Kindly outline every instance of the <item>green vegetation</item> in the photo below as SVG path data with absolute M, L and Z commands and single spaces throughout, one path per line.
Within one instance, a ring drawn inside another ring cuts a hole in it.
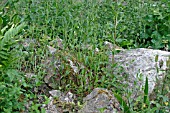
M 48 99 L 45 95 L 45 91 L 34 91 L 35 88 L 39 89 L 45 83 L 44 78 L 49 74 L 46 70 L 52 70 L 53 77 L 51 77 L 48 87 L 60 90 L 64 92 L 69 91 L 77 95 L 78 99 L 77 101 L 82 104 L 82 98 L 91 92 L 94 88 L 99 87 L 111 89 L 118 99 L 122 103 L 122 110 L 130 112 L 144 112 L 149 113 L 153 112 L 160 113 L 165 113 L 167 109 L 170 109 L 170 103 L 168 99 L 170 79 L 170 70 L 166 70 L 167 74 L 162 85 L 160 85 L 161 91 L 155 88 L 157 97 L 152 100 L 148 98 L 148 80 L 146 77 L 146 82 L 144 90 L 144 96 L 135 101 L 131 102 L 127 97 L 123 97 L 123 94 L 130 95 L 131 93 L 126 91 L 125 88 L 120 81 L 125 79 L 112 74 L 111 70 L 105 67 L 110 63 L 108 57 L 109 51 L 103 45 L 103 41 L 109 41 L 125 49 L 142 47 L 146 48 L 151 47 L 157 49 L 167 49 L 170 44 L 170 0 L 161 0 L 157 1 L 151 0 L 1 0 L 0 5 L 0 112 L 4 113 L 19 112 L 26 110 L 24 106 L 27 100 L 32 100 L 32 103 L 29 112 L 44 112 L 44 110 L 39 110 L 40 103 L 37 98 L 40 92 L 45 104 Z M 69 59 L 75 63 L 77 67 L 81 67 L 83 65 L 85 68 L 80 69 L 76 74 L 69 64 L 68 59 Z M 50 54 L 48 47 L 49 46 L 57 48 L 57 54 Z M 63 39 L 63 48 L 59 47 L 56 43 L 58 38 Z M 59 69 L 53 69 L 57 59 L 61 62 Z M 28 73 L 32 73 L 36 75 L 30 78 L 23 76 Z M 90 50 L 82 47 L 82 45 L 92 45 Z M 99 48 L 100 52 L 95 55 L 95 48 Z M 44 63 L 50 58 L 52 62 Z M 110 67 L 115 67 L 114 62 Z M 112 50 L 114 54 L 116 51 Z

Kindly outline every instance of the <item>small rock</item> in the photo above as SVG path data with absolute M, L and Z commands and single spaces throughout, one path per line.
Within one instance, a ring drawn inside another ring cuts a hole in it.
M 104 44 L 109 50 L 112 50 L 114 46 L 113 44 L 107 41 L 105 41 Z
M 59 48 L 63 48 L 63 44 L 62 41 L 63 43 L 62 38 L 61 40 L 58 36 L 57 41 L 57 45 Z
M 24 75 L 28 78 L 36 77 L 37 76 L 33 73 L 27 73 Z
M 74 71 L 74 73 L 78 73 L 78 70 L 79 72 L 77 65 L 76 67 L 72 61 L 68 59 L 68 60 L 70 63 L 70 65 Z
M 78 112 L 81 113 L 101 113 L 99 112 L 103 111 L 103 113 L 117 113 L 121 111 L 120 109 L 120 105 L 119 103 L 112 93 L 113 92 L 106 90 L 108 89 L 99 88 L 95 88 L 90 94 L 86 96 L 83 100 L 85 104 L 84 104 L 82 109 Z
M 26 48 L 30 46 L 30 44 L 35 44 L 36 42 L 36 40 L 34 39 L 26 38 L 26 40 L 25 38 L 22 44 L 23 46 L 24 47 Z
M 62 95 L 61 91 L 57 90 L 52 90 L 48 92 L 53 96 L 51 97 L 58 97 L 62 96 Z
M 50 53 L 53 54 L 56 52 L 56 49 L 53 47 L 47 45 L 48 48 Z
M 99 51 L 99 49 L 97 48 L 95 48 L 95 53 L 98 53 Z
M 54 101 L 53 97 L 49 97 L 50 101 L 46 107 L 45 106 L 46 112 L 47 113 L 61 113 L 57 110 L 56 105 L 54 105 Z

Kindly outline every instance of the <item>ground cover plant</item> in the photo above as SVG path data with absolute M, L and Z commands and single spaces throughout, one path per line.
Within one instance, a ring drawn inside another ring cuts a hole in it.
M 134 102 L 123 100 L 123 95 L 126 91 L 120 81 L 125 79 L 112 74 L 112 70 L 108 70 L 107 65 L 110 64 L 108 56 L 110 52 L 103 44 L 104 41 L 109 41 L 125 49 L 143 47 L 167 50 L 170 45 L 170 25 L 169 21 L 170 17 L 170 2 L 167 0 L 161 0 L 157 1 L 151 0 L 72 0 L 2 0 L 0 3 L 0 27 L 0 74 L 0 112 L 21 112 L 27 109 L 22 105 L 28 100 L 32 100 L 32 103 L 29 112 L 44 112 L 44 110 L 40 110 L 41 102 L 37 101 L 38 96 L 39 94 L 44 95 L 51 89 L 58 89 L 64 92 L 70 91 L 78 96 L 77 103 L 80 102 L 82 105 L 82 98 L 91 92 L 94 88 L 99 87 L 110 89 L 117 95 L 118 100 L 123 103 L 122 108 L 124 111 L 133 112 L 166 112 L 166 110 L 170 108 L 170 104 L 168 98 L 170 73 L 168 69 L 164 82 L 160 86 L 162 90 L 154 89 L 158 92 L 156 97 L 152 101 L 148 96 L 148 84 L 146 81 L 144 92 L 145 96 L 141 96 L 138 100 Z M 54 71 L 50 86 L 48 83 L 49 89 L 46 91 L 36 91 L 33 89 L 41 89 L 41 86 L 45 84 L 44 78 L 49 74 L 46 70 L 47 68 Z M 84 66 L 86 68 L 80 69 L 76 74 L 70 66 L 68 59 L 72 60 L 78 67 Z M 56 64 L 56 59 L 61 61 L 61 68 L 57 70 L 50 66 Z M 57 54 L 50 54 L 48 47 L 53 47 L 58 49 Z M 63 47 L 58 46 L 56 42 L 58 38 L 63 39 Z M 32 73 L 36 76 L 32 78 L 25 77 L 26 73 Z M 44 103 L 48 100 L 46 96 L 42 95 Z M 99 48 L 100 52 L 95 55 L 95 48 Z M 53 59 L 49 63 L 45 63 L 49 58 Z M 111 68 L 116 66 L 116 64 L 112 63 Z M 112 53 L 117 52 L 113 49 Z

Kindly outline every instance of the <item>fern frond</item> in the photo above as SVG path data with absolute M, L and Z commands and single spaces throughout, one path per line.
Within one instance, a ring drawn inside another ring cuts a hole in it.
M 13 45 L 15 45 L 17 41 L 14 37 L 25 27 L 25 24 L 24 23 L 19 25 L 16 27 L 14 27 L 14 25 L 9 29 L 5 32 L 4 36 L 1 36 L 0 39 L 0 63 L 1 67 L 2 65 L 6 67 L 7 67 L 11 64 L 12 64 L 15 59 L 15 51 L 12 51 L 14 50 L 10 48 L 15 46 Z
M 14 25 L 7 31 L 6 32 L 4 35 L 4 36 L 0 42 L 0 52 L 3 48 L 5 44 L 6 45 L 9 41 L 10 43 L 10 39 L 11 39 L 19 33 L 25 26 L 24 22 L 23 24 L 21 24 L 16 27 L 14 27 Z

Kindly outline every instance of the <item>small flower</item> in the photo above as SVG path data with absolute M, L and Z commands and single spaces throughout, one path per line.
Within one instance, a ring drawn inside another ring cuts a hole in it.
M 168 106 L 168 102 L 164 102 L 165 105 Z

